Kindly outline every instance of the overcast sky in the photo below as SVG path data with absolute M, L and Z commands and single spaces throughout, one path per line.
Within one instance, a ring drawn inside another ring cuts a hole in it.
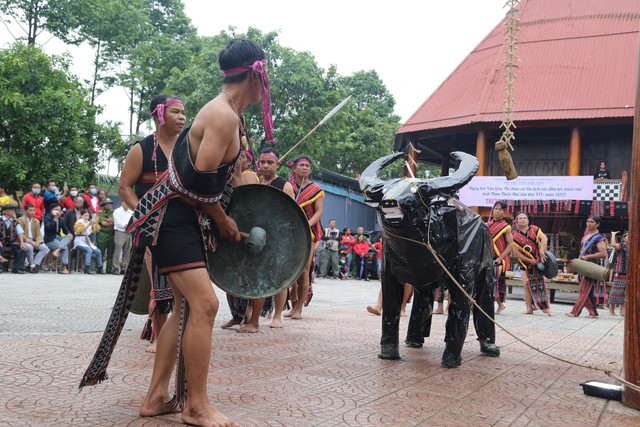
M 201 0 L 184 0 L 186 13 L 192 20 L 200 35 L 213 35 L 232 26 L 239 32 L 245 32 L 249 26 L 258 28 L 264 32 L 278 31 L 280 44 L 297 50 L 310 52 L 323 69 L 334 63 L 342 76 L 361 70 L 375 70 L 396 100 L 396 112 L 404 123 L 468 54 L 502 19 L 508 11 L 503 7 L 507 0 L 429 0 L 378 2 L 355 0 L 325 0 L 318 2 L 245 0 L 241 2 Z M 96 101 L 105 107 L 103 119 L 128 123 L 127 100 L 123 89 L 117 88 L 101 94 Z M 44 47 L 49 53 L 71 52 L 74 58 L 72 70 L 82 78 L 90 79 L 92 52 L 87 48 L 71 48 L 54 39 L 46 43 Z M 0 46 L 5 47 L 14 39 L 3 25 L 0 29 Z M 46 42 L 47 37 L 41 37 L 40 43 Z M 20 32 L 13 28 L 14 35 Z

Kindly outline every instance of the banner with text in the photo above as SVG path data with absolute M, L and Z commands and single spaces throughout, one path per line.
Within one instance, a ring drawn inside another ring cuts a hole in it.
M 593 190 L 594 182 L 592 176 L 522 176 L 510 181 L 504 177 L 494 176 L 475 176 L 467 185 L 460 189 L 459 193 L 461 202 L 469 206 L 492 206 L 497 200 L 593 200 Z

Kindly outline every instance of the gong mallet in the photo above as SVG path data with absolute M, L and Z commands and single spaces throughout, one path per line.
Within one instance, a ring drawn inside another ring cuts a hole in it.
M 263 228 L 259 227 L 252 227 L 249 233 L 239 231 L 242 240 L 244 240 L 245 245 L 252 254 L 259 254 L 262 250 L 266 244 L 266 232 Z

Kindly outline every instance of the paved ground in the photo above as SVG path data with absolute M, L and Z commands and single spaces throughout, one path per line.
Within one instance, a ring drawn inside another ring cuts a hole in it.
M 314 298 L 301 321 L 288 321 L 284 330 L 270 330 L 266 319 L 259 334 L 247 335 L 216 328 L 209 384 L 210 395 L 215 405 L 244 426 L 544 426 L 639 426 L 640 413 L 617 402 L 585 396 L 579 383 L 593 379 L 614 382 L 601 373 L 568 365 L 532 351 L 500 330 L 496 337 L 503 350 L 500 358 L 481 357 L 472 330 L 463 351 L 464 363 L 459 369 L 442 369 L 438 363 L 443 350 L 444 316 L 435 316 L 432 336 L 424 349 L 401 348 L 402 361 L 377 360 L 380 318 L 367 313 L 364 306 L 375 302 L 380 282 L 367 282 L 318 280 Z M 140 419 L 136 413 L 149 382 L 152 358 L 138 338 L 144 317 L 132 315 L 114 354 L 106 383 L 77 392 L 77 384 L 98 342 L 118 285 L 118 277 L 46 274 L 18 276 L 4 273 L 0 278 L 3 300 L 0 310 L 0 426 L 179 426 L 179 415 Z M 523 302 L 514 298 L 498 320 L 516 335 L 539 348 L 572 361 L 600 366 L 608 362 L 620 362 L 622 357 L 623 321 L 604 314 L 598 319 L 522 315 Z M 217 324 L 229 318 L 228 310 L 222 302 Z M 569 310 L 569 305 L 553 304 L 556 314 Z M 403 320 L 400 333 L 407 328 Z

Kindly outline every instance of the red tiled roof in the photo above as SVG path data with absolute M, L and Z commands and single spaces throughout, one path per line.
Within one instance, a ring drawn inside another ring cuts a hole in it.
M 523 0 L 520 4 L 521 27 L 517 34 L 518 44 L 519 68 L 516 72 L 514 111 L 512 117 L 517 125 L 518 121 L 623 117 L 633 117 L 637 69 L 640 20 L 640 0 L 617 0 L 613 1 L 593 0 Z M 467 57 L 399 130 L 397 134 L 458 126 L 481 122 L 501 122 L 505 95 L 503 34 L 505 29 L 503 20 Z

